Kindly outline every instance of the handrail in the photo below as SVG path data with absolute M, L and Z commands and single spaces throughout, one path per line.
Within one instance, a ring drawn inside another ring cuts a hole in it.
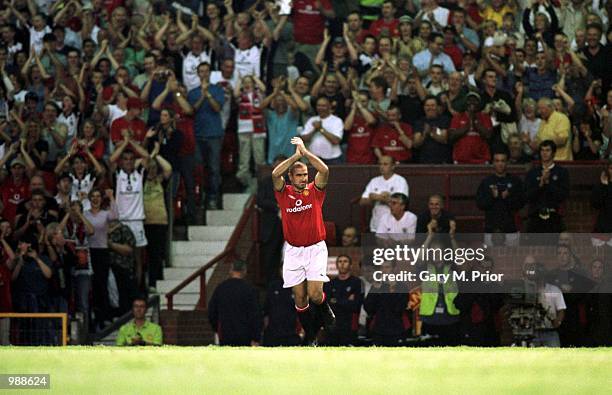
M 200 277 L 200 298 L 195 309 L 202 309 L 206 307 L 206 280 L 205 275 L 207 270 L 217 263 L 226 258 L 236 254 L 235 250 L 241 235 L 245 229 L 249 218 L 253 210 L 255 210 L 255 204 L 256 200 L 254 195 L 249 198 L 246 204 L 243 212 L 224 250 L 189 276 L 165 295 L 167 302 L 167 306 L 168 310 L 173 310 L 173 297 L 179 292 L 196 279 Z

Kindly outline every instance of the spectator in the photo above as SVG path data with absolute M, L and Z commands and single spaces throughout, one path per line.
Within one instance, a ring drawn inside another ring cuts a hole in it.
M 234 94 L 239 108 L 238 113 L 239 163 L 236 176 L 243 186 L 252 194 L 256 188 L 256 180 L 252 175 L 250 168 L 251 158 L 253 159 L 256 169 L 265 163 L 266 128 L 263 110 L 265 86 L 257 76 L 253 75 L 244 75 L 235 88 Z
M 288 157 L 292 155 L 293 149 L 290 143 L 291 138 L 296 136 L 298 127 L 300 107 L 304 108 L 306 105 L 302 99 L 296 92 L 292 83 L 289 80 L 288 87 L 288 94 L 282 88 L 283 79 L 277 79 L 275 83 L 273 92 L 263 100 L 261 107 L 265 112 L 266 122 L 266 126 L 268 130 L 268 150 L 267 163 L 271 164 L 277 156 L 282 155 Z
M 128 311 L 133 300 L 138 286 L 135 275 L 136 265 L 134 254 L 135 254 L 136 240 L 130 228 L 117 220 L 111 219 L 108 225 L 107 245 L 109 250 L 109 258 L 110 268 L 113 272 L 117 284 L 117 288 L 119 295 L 119 307 L 117 313 L 120 315 Z
M 85 155 L 77 155 L 78 146 L 73 143 L 67 155 L 59 161 L 55 169 L 55 174 L 59 175 L 66 171 L 66 164 L 70 161 L 71 172 L 69 173 L 72 179 L 72 186 L 70 194 L 70 201 L 79 200 L 86 210 L 90 208 L 90 203 L 88 199 L 88 195 L 98 179 L 104 175 L 105 171 L 101 164 L 97 160 L 89 149 L 89 147 L 84 147 Z M 89 171 L 88 166 L 88 161 L 92 163 L 93 167 L 93 171 Z
M 407 210 L 408 206 L 408 198 L 405 194 L 396 192 L 391 194 L 389 203 L 390 211 L 382 216 L 379 220 L 376 231 L 377 238 L 384 240 L 389 240 L 401 242 L 410 242 L 415 239 L 417 220 L 417 216 L 413 213 Z
M 484 106 L 484 112 L 490 115 L 495 128 L 489 141 L 490 148 L 494 151 L 501 149 L 507 140 L 507 136 L 515 131 L 517 118 L 516 111 L 513 104 L 512 96 L 504 90 L 498 89 L 498 72 L 493 68 L 485 70 L 483 74 L 481 98 Z
M 246 268 L 244 262 L 238 261 L 233 263 L 229 278 L 217 286 L 210 300 L 208 314 L 209 321 L 219 340 L 219 345 L 238 346 L 258 346 L 260 342 L 261 330 L 261 318 L 255 289 L 243 279 L 246 273 Z
M 97 326 L 102 327 L 105 321 L 110 321 L 111 317 L 111 311 L 108 293 L 108 282 L 110 266 L 107 234 L 110 221 L 118 218 L 117 206 L 114 197 L 114 191 L 111 189 L 104 190 L 104 196 L 101 189 L 94 188 L 89 193 L 90 208 L 85 210 L 84 215 L 88 222 L 90 222 L 94 229 L 94 233 L 89 238 L 90 254 L 93 273 L 92 283 L 93 299 L 93 310 L 95 317 Z M 102 209 L 103 198 L 107 198 L 109 205 L 108 209 Z
M 601 173 L 599 183 L 596 184 L 592 192 L 591 203 L 594 208 L 599 210 L 594 230 L 595 233 L 612 233 L 612 160 L 608 160 L 606 167 Z
M 409 163 L 412 157 L 413 135 L 412 129 L 409 124 L 400 122 L 400 109 L 395 105 L 391 105 L 387 111 L 386 116 L 386 121 L 378 126 L 372 140 L 371 145 L 374 149 L 374 153 L 379 160 L 384 156 L 389 156 L 397 163 Z
M 14 264 L 15 254 L 8 240 L 10 233 L 10 224 L 4 221 L 0 223 L 0 243 L 2 247 L 0 262 L 0 312 L 4 313 L 13 311 L 11 286 L 12 280 L 12 272 L 14 268 Z M 6 346 L 10 344 L 9 340 L 10 330 L 10 318 L 0 318 L 0 345 Z
M 344 247 L 355 247 L 359 245 L 359 239 L 357 234 L 357 230 L 356 228 L 352 226 L 348 226 L 343 230 L 341 238 L 341 246 Z
M 127 137 L 139 142 L 144 142 L 146 131 L 146 124 L 139 117 L 142 110 L 142 102 L 137 98 L 129 98 L 127 101 L 127 112 L 124 116 L 119 118 L 112 122 L 110 133 L 110 139 L 114 147 L 117 146 L 121 141 Z
M 479 111 L 481 102 L 480 95 L 475 92 L 469 92 L 466 97 L 466 103 L 467 111 L 458 113 L 453 116 L 450 126 L 449 133 L 449 139 L 454 142 L 453 151 L 453 159 L 454 163 L 463 164 L 483 164 L 491 162 L 491 155 L 486 141 L 490 138 L 493 126 L 489 116 L 484 113 Z
M 553 87 L 557 81 L 557 76 L 548 63 L 547 55 L 543 52 L 538 52 L 536 56 L 536 67 L 529 67 L 525 70 L 524 81 L 528 89 L 528 97 L 537 101 L 540 99 L 545 97 L 550 98 L 554 96 Z
M 370 34 L 376 37 L 381 36 L 384 32 L 386 36 L 395 37 L 399 35 L 398 27 L 399 21 L 395 16 L 397 11 L 394 4 L 392 0 L 383 1 L 381 9 L 381 17 L 370 24 L 369 30 Z
M 350 257 L 346 255 L 341 255 L 336 258 L 336 265 L 338 272 L 338 276 L 324 285 L 324 291 L 336 316 L 336 325 L 333 331 L 327 334 L 327 345 L 332 346 L 342 346 L 357 345 L 358 316 L 362 305 L 364 296 L 362 290 L 362 285 L 360 279 L 352 275 L 352 261 Z
M 162 328 L 158 325 L 146 319 L 147 303 L 144 298 L 135 298 L 132 304 L 132 313 L 134 317 L 131 321 L 121 326 L 116 341 L 116 346 L 151 346 L 149 345 L 160 346 L 163 344 L 163 339 Z
M 223 89 L 220 86 L 209 84 L 211 67 L 209 63 L 201 63 L 197 69 L 201 84 L 188 92 L 188 102 L 193 106 L 195 114 L 195 122 L 196 138 L 200 153 L 200 158 L 206 162 L 210 177 L 209 188 L 207 192 L 208 209 L 218 209 L 220 206 L 221 169 L 220 171 L 221 151 L 224 131 L 220 112 L 223 106 L 225 98 Z
M 538 144 L 546 140 L 552 140 L 555 144 L 555 152 L 554 160 L 573 160 L 571 145 L 570 124 L 569 118 L 565 115 L 555 110 L 553 102 L 547 98 L 543 98 L 538 101 L 538 111 L 542 119 L 536 139 L 532 144 L 532 149 L 535 150 Z
M 492 233 L 504 233 L 505 245 L 512 246 L 518 245 L 519 239 L 519 230 L 516 223 L 516 213 L 525 205 L 525 199 L 522 181 L 518 177 L 508 174 L 507 170 L 508 156 L 507 152 L 496 152 L 493 156 L 493 164 L 494 174 L 487 177 L 481 181 L 476 194 L 476 202 L 479 208 L 485 212 L 485 222 L 484 226 L 485 236 L 485 245 L 493 245 Z
M 280 346 L 296 346 L 300 345 L 302 340 L 298 334 L 298 327 L 300 327 L 296 311 L 291 288 L 283 288 L 283 282 L 280 276 L 276 276 L 268 282 L 267 292 L 263 310 L 264 319 L 263 346 L 273 347 Z
M 450 11 L 446 8 L 439 6 L 437 0 L 424 0 L 421 5 L 422 7 L 417 14 L 415 18 L 417 22 L 426 21 L 430 22 L 434 28 L 435 31 L 439 32 L 447 25 L 449 18 Z
M 306 56 L 309 61 L 305 68 L 310 68 L 314 63 L 315 57 L 323 38 L 324 27 L 326 18 L 333 18 L 335 15 L 331 3 L 327 0 L 320 1 L 318 0 L 301 0 L 292 5 L 294 32 L 294 39 L 296 43 L 296 51 Z
M 517 134 L 511 134 L 508 138 L 508 164 L 527 164 L 531 163 L 532 159 L 530 156 L 525 153 L 527 144 L 523 143 L 521 137 Z M 529 153 L 531 150 L 529 147 Z
M 50 223 L 58 220 L 56 211 L 50 210 L 46 205 L 46 198 L 42 190 L 34 190 L 31 194 L 30 204 L 27 213 L 19 214 L 15 220 L 15 237 L 19 239 L 23 237 L 40 237 L 44 232 L 44 227 Z
M 591 119 L 587 118 L 582 118 L 579 122 L 579 126 L 573 126 L 572 149 L 574 159 L 582 161 L 593 160 L 599 160 L 599 152 L 602 145 L 602 140 L 601 133 L 598 127 L 594 128 L 590 125 L 593 123 Z
M 456 229 L 456 222 L 453 215 L 444 209 L 443 210 L 444 202 L 444 198 L 438 194 L 432 194 L 428 200 L 428 210 L 419 215 L 417 221 L 417 228 L 416 230 L 417 234 L 425 234 L 430 233 L 430 228 L 435 233 L 454 233 Z
M 315 155 L 323 159 L 327 165 L 341 163 L 341 157 L 342 153 L 339 145 L 343 135 L 343 125 L 342 120 L 331 112 L 331 104 L 329 100 L 323 96 L 316 100 L 317 116 L 311 117 L 307 122 L 301 135 L 308 144 L 308 148 Z
M 347 152 L 347 163 L 364 164 L 371 164 L 375 163 L 375 156 L 371 147 L 371 142 L 374 136 L 374 131 L 373 126 L 376 121 L 373 115 L 367 108 L 369 97 L 367 92 L 363 91 L 354 95 L 351 110 L 344 122 L 344 130 L 348 135 L 347 139 L 348 143 Z
M 364 301 L 364 308 L 372 322 L 371 333 L 374 345 L 390 347 L 402 345 L 410 325 L 407 309 L 408 301 L 408 295 L 407 291 L 404 287 L 405 283 L 392 281 L 374 281 L 371 288 Z M 395 265 L 391 262 L 385 261 L 381 267 L 381 274 L 386 275 L 395 273 Z
M 6 177 L 2 172 L 3 180 L 0 188 L 2 192 L 2 217 L 13 223 L 17 212 L 17 207 L 23 202 L 28 199 L 30 194 L 29 183 L 25 173 L 26 171 L 26 162 L 18 156 L 10 161 L 10 174 Z M 5 164 L 15 151 L 13 144 L 9 150 L 0 161 L 0 169 Z M 28 173 L 35 167 L 30 158 L 28 168 Z M 29 158 L 26 153 L 25 157 Z
M 423 107 L 425 116 L 419 120 L 414 125 L 414 146 L 419 152 L 418 163 L 429 164 L 436 164 L 451 163 L 451 155 L 452 149 L 448 141 L 448 129 L 451 122 L 445 114 L 440 115 L 439 100 L 429 95 L 424 101 Z
M 610 87 L 611 79 L 608 67 L 608 59 L 610 59 L 610 46 L 605 46 L 601 43 L 602 33 L 602 26 L 596 23 L 592 23 L 586 25 L 586 47 L 582 49 L 582 53 L 587 59 L 586 64 L 585 64 L 590 74 L 597 80 L 601 80 L 601 85 L 604 90 L 608 90 Z
M 374 233 L 376 232 L 380 220 L 385 214 L 390 212 L 389 204 L 392 193 L 402 193 L 409 197 L 409 189 L 408 184 L 404 177 L 394 173 L 395 167 L 395 161 L 389 156 L 382 156 L 379 160 L 379 170 L 381 175 L 374 178 L 369 181 L 360 199 L 360 206 L 373 205 L 372 214 L 370 222 L 370 231 Z
M 528 233 L 558 233 L 565 230 L 565 226 L 562 215 L 561 209 L 569 195 L 569 175 L 567 170 L 554 162 L 556 147 L 555 141 L 549 140 L 545 140 L 539 144 L 539 152 L 541 160 L 541 166 L 536 167 L 529 171 L 525 178 L 526 197 L 529 204 L 528 214 L 529 218 L 527 229 Z
M 424 83 L 428 82 L 427 75 L 431 66 L 434 65 L 440 65 L 447 74 L 455 71 L 455 67 L 450 57 L 443 52 L 444 38 L 439 34 L 435 33 L 430 36 L 428 48 L 416 54 L 413 58 L 413 64 L 418 71 Z M 429 0 L 433 2 L 437 0 Z

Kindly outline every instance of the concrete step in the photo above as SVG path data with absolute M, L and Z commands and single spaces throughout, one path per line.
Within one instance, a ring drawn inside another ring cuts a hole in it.
M 247 194 L 223 194 L 223 210 L 243 210 L 246 203 L 251 195 Z
M 193 241 L 228 241 L 230 238 L 235 226 L 190 226 L 188 229 L 188 240 Z
M 179 259 L 183 256 L 191 256 L 216 255 L 222 252 L 225 248 L 227 244 L 227 241 L 175 241 L 173 244 L 173 249 L 172 253 L 173 259 Z
M 208 210 L 206 213 L 207 226 L 235 226 L 238 222 L 243 212 L 242 208 L 238 210 L 232 210 L 227 209 L 223 210 Z
M 185 279 L 200 268 L 198 267 L 175 267 L 171 268 L 166 268 L 164 271 L 164 280 L 179 280 L 181 281 Z M 209 269 L 206 274 L 207 278 L 207 281 L 214 271 L 216 264 L 213 268 Z
M 213 255 L 196 255 L 192 256 L 186 255 L 177 255 L 173 256 L 172 268 L 189 268 L 194 270 L 202 266 L 207 263 L 214 258 L 217 254 Z M 172 269 L 169 268 L 165 270 Z

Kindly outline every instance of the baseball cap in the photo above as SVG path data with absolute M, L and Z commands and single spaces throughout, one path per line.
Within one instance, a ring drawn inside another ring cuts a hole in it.
M 19 166 L 25 167 L 25 163 L 21 157 L 16 157 L 11 161 L 10 166 L 11 168 L 17 165 L 21 165 Z
M 481 100 L 481 96 L 476 92 L 475 91 L 471 91 L 467 93 L 466 98 L 473 97 L 479 100 L 479 101 Z
M 345 42 L 343 38 L 339 36 L 338 36 L 333 39 L 333 43 L 334 45 L 337 44 L 345 44 Z
M 399 22 L 400 24 L 405 23 L 409 23 L 410 25 L 413 21 L 412 17 L 411 17 L 407 15 L 404 15 L 399 18 Z

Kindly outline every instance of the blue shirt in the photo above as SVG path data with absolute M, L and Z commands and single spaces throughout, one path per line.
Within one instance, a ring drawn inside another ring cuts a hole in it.
M 432 54 L 428 48 L 422 51 L 417 53 L 413 58 L 413 64 L 417 69 L 420 72 L 428 70 L 430 65 L 430 61 Z M 450 57 L 444 53 L 441 53 L 436 56 L 431 64 L 441 65 L 447 74 L 456 71 L 453 63 Z
M 527 68 L 524 77 L 524 81 L 528 88 L 527 96 L 537 101 L 541 98 L 546 97 L 551 99 L 555 97 L 555 94 L 551 87 L 557 83 L 557 77 L 555 72 L 547 71 L 544 75 L 539 75 L 536 68 Z
M 155 79 L 152 82 L 151 87 L 148 98 L 148 111 L 147 126 L 151 126 L 155 125 L 159 122 L 160 116 L 161 111 L 153 109 L 152 105 L 155 100 L 164 90 L 166 86 L 166 82 L 161 82 Z M 172 94 L 170 94 L 165 97 L 164 104 L 168 104 L 172 103 Z
M 268 164 L 272 164 L 276 156 L 282 154 L 288 157 L 292 156 L 295 151 L 295 146 L 290 143 L 291 138 L 297 136 L 297 130 L 299 119 L 298 113 L 291 110 L 291 108 L 288 108 L 286 113 L 280 115 L 273 111 L 266 111 L 266 117 L 268 133 Z
M 223 137 L 224 131 L 222 124 L 221 111 L 215 112 L 211 107 L 208 100 L 204 100 L 202 106 L 196 111 L 194 124 L 195 130 L 195 136 L 200 139 L 205 138 Z M 225 100 L 225 96 L 223 88 L 216 84 L 214 85 L 209 85 L 208 92 L 221 108 Z M 192 106 L 202 97 L 201 87 L 199 86 L 189 91 L 187 99 Z

